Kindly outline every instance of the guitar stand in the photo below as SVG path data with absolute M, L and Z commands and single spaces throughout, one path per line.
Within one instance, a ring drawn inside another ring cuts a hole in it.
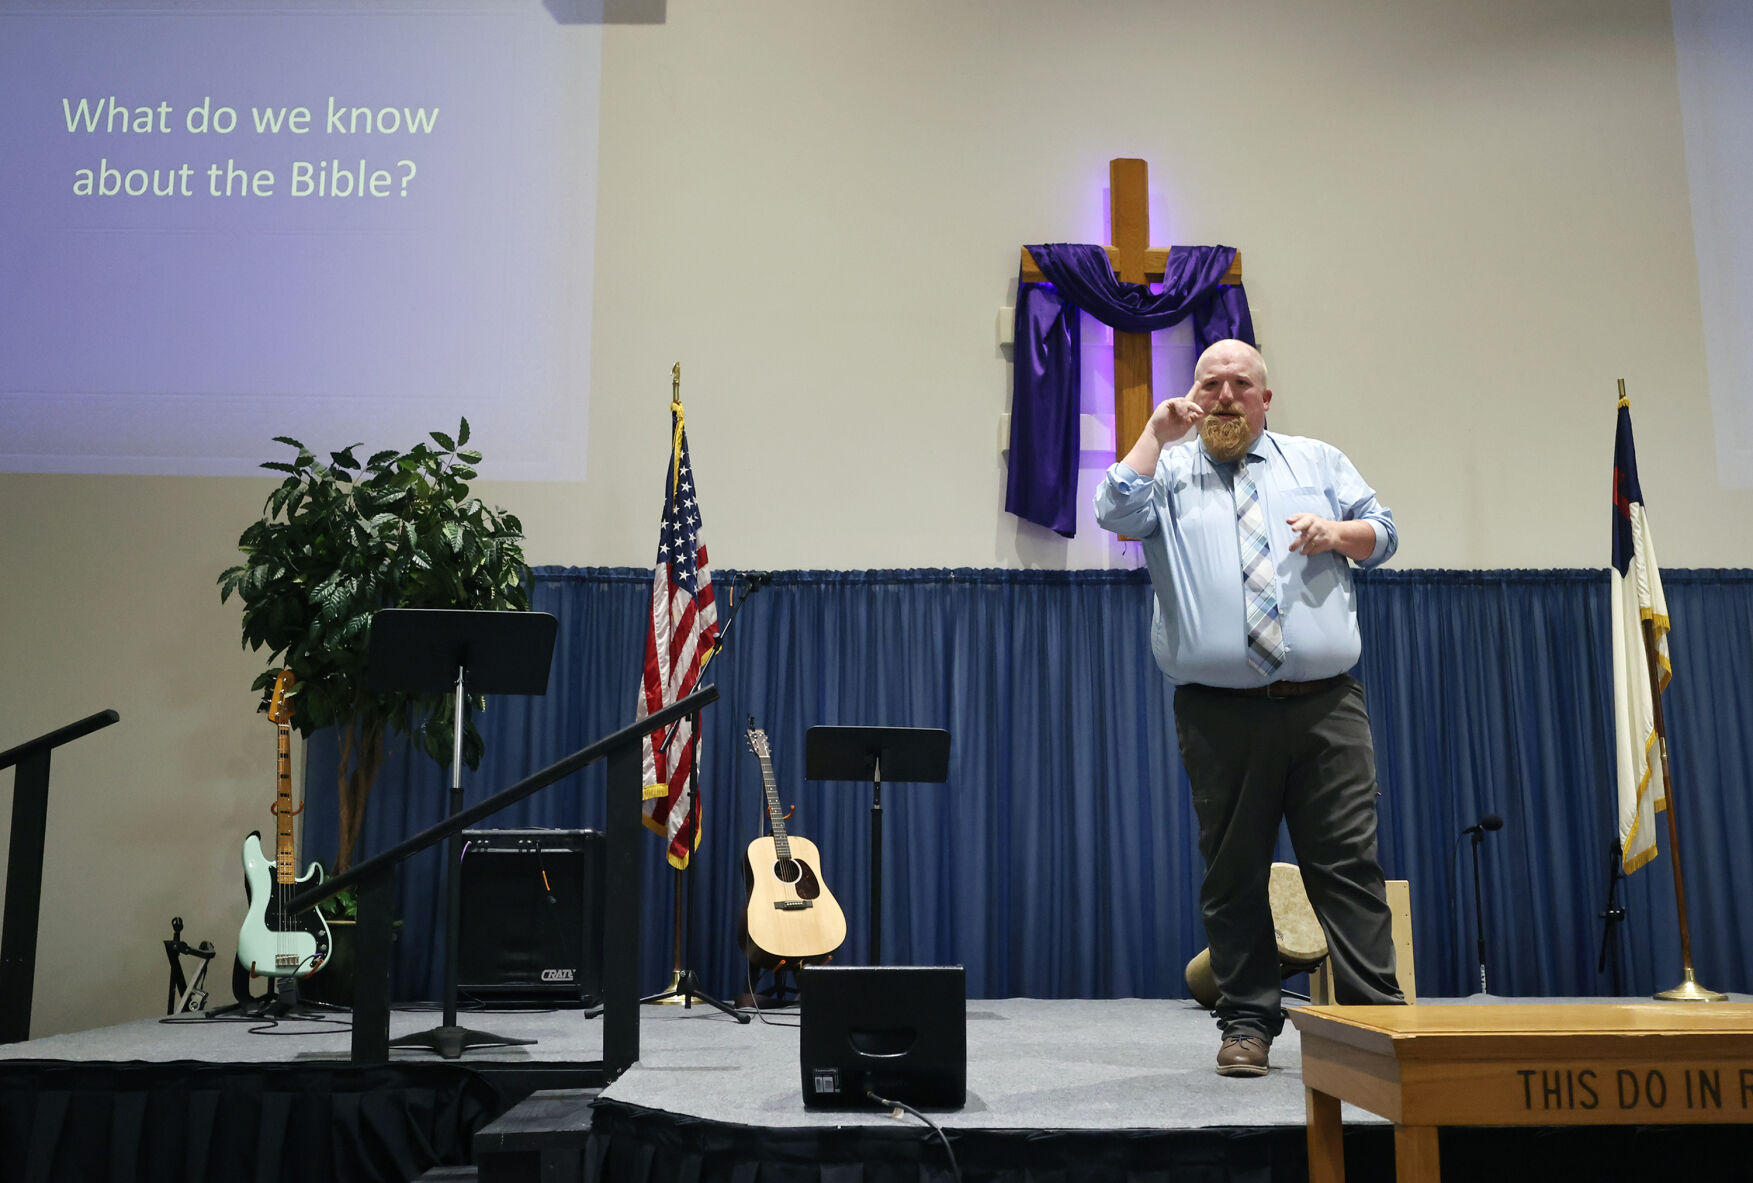
M 197 1012 L 202 1010 L 207 999 L 205 976 L 216 951 L 211 941 L 204 940 L 195 948 L 182 941 L 183 919 L 179 916 L 172 919 L 173 937 L 164 943 L 170 967 L 169 989 L 166 1014 L 171 1015 L 182 1012 Z M 200 965 L 192 981 L 186 979 L 180 960 L 184 955 L 200 958 Z
M 251 975 L 242 965 L 234 962 L 232 973 L 232 991 L 236 1001 L 232 1004 L 203 1012 L 208 1019 L 237 1015 L 262 1019 L 281 1019 L 318 1018 L 337 1013 L 350 1013 L 349 1008 L 314 1000 L 305 1000 L 300 997 L 297 976 L 266 978 L 268 985 L 262 996 L 253 995 L 250 990 Z
M 243 1015 L 251 1017 L 261 1017 L 262 1011 L 272 999 L 273 992 L 272 987 L 261 996 L 254 996 L 250 990 L 251 976 L 245 968 L 234 959 L 232 965 L 231 985 L 234 1003 L 204 1011 L 204 1018 L 221 1018 L 233 1015 Z
M 830 963 L 833 957 L 829 956 L 806 962 L 783 961 L 771 967 L 760 967 L 771 974 L 772 980 L 771 994 L 762 994 L 756 987 L 758 972 L 752 964 L 749 981 L 749 992 L 738 996 L 738 1005 L 749 1009 L 766 1010 L 796 1006 L 802 999 L 796 975 L 797 969 Z

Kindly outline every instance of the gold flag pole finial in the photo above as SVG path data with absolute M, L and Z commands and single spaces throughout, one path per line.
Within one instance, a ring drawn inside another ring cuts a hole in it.
M 1617 380 L 1618 392 L 1618 405 L 1627 405 L 1628 401 L 1626 391 L 1625 381 L 1622 377 Z
M 679 396 L 680 374 L 680 363 L 676 362 L 672 368 L 672 400 L 670 406 L 673 424 L 672 459 L 672 495 L 679 486 L 681 452 L 685 422 L 683 409 Z

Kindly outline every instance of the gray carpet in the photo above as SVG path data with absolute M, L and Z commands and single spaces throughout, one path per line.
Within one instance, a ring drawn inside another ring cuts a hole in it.
M 1222 1078 L 1213 1071 L 1219 1036 L 1210 1016 L 1190 1001 L 1129 999 L 1100 1001 L 1011 999 L 968 1002 L 968 1102 L 963 1110 L 933 1117 L 954 1128 L 1027 1129 L 1169 1129 L 1216 1126 L 1303 1125 L 1305 1118 L 1299 1041 L 1289 1025 L 1272 1047 L 1273 1072 L 1261 1079 Z M 803 1107 L 795 1014 L 771 1016 L 778 1026 L 740 1026 L 712 1011 L 647 1019 L 642 1029 L 642 1059 L 604 1094 L 621 1102 L 730 1123 L 763 1126 L 830 1126 L 886 1122 L 886 1114 L 807 1112 Z M 1346 1106 L 1346 1121 L 1377 1122 L 1382 1119 Z
M 1219 1036 L 1209 1016 L 1190 1001 L 1129 999 L 1102 1001 L 1009 999 L 968 1002 L 968 1104 L 940 1121 L 960 1128 L 1163 1129 L 1209 1126 L 1303 1125 L 1304 1111 L 1298 1038 L 1289 1025 L 1272 1049 L 1273 1071 L 1263 1079 L 1225 1079 L 1212 1071 Z M 762 1126 L 830 1126 L 886 1122 L 885 1114 L 807 1112 L 803 1109 L 795 1010 L 768 1012 L 763 1021 L 742 1025 L 708 1007 L 644 1007 L 641 1012 L 641 1060 L 604 1093 L 628 1104 L 729 1123 Z M 144 1021 L 49 1037 L 0 1048 L 0 1058 L 87 1061 L 308 1062 L 346 1060 L 351 1037 L 341 1014 L 333 1025 L 299 1021 L 272 1023 L 213 1020 Z M 573 1011 L 548 1012 L 463 1012 L 460 1025 L 539 1041 L 532 1046 L 470 1050 L 461 1062 L 524 1065 L 595 1060 L 601 1056 L 601 1023 Z M 391 1038 L 438 1025 L 437 1011 L 393 1012 Z M 394 1062 L 438 1061 L 431 1052 L 393 1051 Z M 1347 1107 L 1345 1120 L 1375 1122 L 1377 1117 Z
M 964 1109 L 940 1118 L 951 1127 L 999 1129 L 1164 1129 L 1305 1124 L 1300 1049 L 1295 1029 L 1288 1025 L 1271 1050 L 1273 1069 L 1265 1078 L 1225 1079 L 1212 1071 L 1219 1036 L 1208 1014 L 1189 1001 L 1132 999 L 1098 1001 L 1009 999 L 968 1001 L 968 1100 Z M 740 1125 L 822 1127 L 886 1122 L 883 1113 L 807 1112 L 802 1105 L 796 1010 L 769 1011 L 761 1020 L 743 1026 L 708 1006 L 641 1008 L 641 1058 L 604 1096 L 632 1105 Z M 326 1021 L 148 1020 L 0 1046 L 0 1060 L 269 1063 L 346 1061 L 351 1046 L 345 1013 Z M 602 1024 L 573 1009 L 549 1012 L 463 1011 L 461 1026 L 539 1041 L 531 1046 L 471 1049 L 461 1063 L 503 1066 L 579 1063 L 601 1059 Z M 392 1038 L 436 1026 L 442 1017 L 435 1010 L 397 1010 L 391 1015 Z M 430 1051 L 395 1050 L 394 1063 L 440 1062 Z M 1615 999 L 1521 1000 L 1477 997 L 1449 1002 L 1609 1002 Z M 1345 1121 L 1375 1123 L 1382 1119 L 1347 1105 Z
M 321 1019 L 283 1019 L 275 1022 L 253 1019 L 180 1017 L 136 1022 L 35 1039 L 19 1044 L 0 1046 L 0 1059 L 38 1059 L 84 1061 L 197 1061 L 215 1063 L 347 1061 L 351 1047 L 350 1015 L 340 1012 Z M 601 1020 L 586 1020 L 578 1010 L 544 1012 L 459 1011 L 458 1024 L 472 1029 L 539 1041 L 529 1046 L 470 1049 L 464 1061 L 525 1064 L 588 1061 L 602 1058 Z M 393 1010 L 389 1033 L 392 1039 L 436 1027 L 443 1021 L 440 1010 Z M 435 1052 L 393 1049 L 392 1062 L 439 1061 Z M 656 1008 L 645 1008 L 648 1021 Z

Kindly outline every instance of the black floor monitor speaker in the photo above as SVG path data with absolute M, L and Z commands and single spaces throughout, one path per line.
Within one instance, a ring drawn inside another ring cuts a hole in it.
M 604 858 L 602 834 L 588 830 L 464 830 L 464 850 L 460 871 L 461 911 L 458 954 L 458 989 L 461 994 L 485 1000 L 591 1004 L 600 1001 L 602 988 L 601 909 Z
M 962 1108 L 966 1094 L 966 1023 L 965 972 L 962 966 L 941 967 L 816 967 L 797 970 L 800 1012 L 800 1059 L 804 1104 L 811 1107 L 877 1107 L 868 1094 L 921 1107 Z

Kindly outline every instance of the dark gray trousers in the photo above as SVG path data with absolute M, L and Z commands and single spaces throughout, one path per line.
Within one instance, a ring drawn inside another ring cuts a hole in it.
M 1268 893 L 1269 876 L 1280 818 L 1284 820 L 1313 906 L 1328 942 L 1336 1003 L 1385 1004 L 1404 1002 L 1396 979 L 1390 915 L 1377 856 L 1376 780 L 1372 744 L 1362 685 L 1347 677 L 1326 690 L 1284 700 L 1241 696 L 1202 686 L 1178 686 L 1174 699 L 1177 736 L 1200 828 L 1199 846 L 1206 865 L 1200 898 L 1219 998 L 1217 1013 L 1220 1028 L 1274 1038 L 1282 1028 L 1281 974 Z

